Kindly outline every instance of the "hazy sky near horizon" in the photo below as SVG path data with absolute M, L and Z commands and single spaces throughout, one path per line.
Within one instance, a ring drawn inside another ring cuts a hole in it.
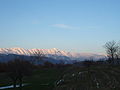
M 57 48 L 63 50 L 71 51 L 76 52 L 85 52 L 100 53 L 104 53 L 104 49 L 103 46 L 107 41 L 116 40 L 116 41 L 120 40 L 120 0 L 0 0 L 0 48 L 22 47 L 23 48 L 43 48 L 41 49 Z

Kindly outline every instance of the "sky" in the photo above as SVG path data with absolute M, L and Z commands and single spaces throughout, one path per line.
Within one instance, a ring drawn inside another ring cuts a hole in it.
M 0 48 L 8 48 L 19 47 L 28 49 L 35 48 L 45 49 L 56 48 L 63 50 L 74 52 L 80 52 L 99 53 L 105 53 L 103 46 L 106 42 L 113 40 L 117 40 L 116 41 L 120 40 L 120 0 L 0 0 Z

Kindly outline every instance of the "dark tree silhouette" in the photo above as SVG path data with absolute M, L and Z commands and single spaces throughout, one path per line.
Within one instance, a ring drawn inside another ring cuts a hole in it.
M 0 62 L 0 73 L 6 72 L 6 63 Z
M 21 60 L 17 58 L 18 59 L 12 60 L 14 61 L 9 61 L 7 64 L 8 75 L 11 79 L 13 82 L 14 88 L 16 87 L 16 83 L 18 80 L 19 84 L 21 90 L 22 88 L 23 77 L 26 76 L 30 75 L 32 70 L 32 66 L 30 62 L 23 60 Z
M 94 65 L 94 61 L 92 60 L 86 60 L 83 62 L 84 66 L 85 66 L 89 68 L 91 65 Z
M 120 41 L 118 44 L 118 48 L 116 56 L 117 59 L 120 59 Z
M 50 63 L 52 62 L 46 61 L 44 64 L 45 69 L 46 68 L 49 68 L 54 67 L 54 64 Z
M 106 50 L 107 55 L 112 64 L 113 64 L 117 54 L 119 48 L 118 44 L 114 41 L 111 41 L 107 42 L 104 46 L 104 47 Z
M 43 59 L 45 56 L 42 51 L 41 52 L 38 48 L 37 51 L 35 51 L 33 56 L 36 58 L 35 63 L 39 64 Z

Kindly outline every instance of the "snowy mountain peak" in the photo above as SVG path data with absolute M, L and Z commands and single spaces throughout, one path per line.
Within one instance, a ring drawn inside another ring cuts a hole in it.
M 95 54 L 87 53 L 88 54 L 82 53 L 74 53 L 70 52 L 62 51 L 56 48 L 48 49 L 31 49 L 17 48 L 0 48 L 0 54 L 10 54 L 25 55 L 30 56 L 35 54 L 35 52 L 40 52 L 45 55 L 45 56 L 50 57 L 57 59 L 57 58 L 62 59 L 70 58 L 72 60 L 76 60 L 74 59 L 80 60 L 89 59 L 90 58 L 99 59 L 105 57 L 104 55 Z

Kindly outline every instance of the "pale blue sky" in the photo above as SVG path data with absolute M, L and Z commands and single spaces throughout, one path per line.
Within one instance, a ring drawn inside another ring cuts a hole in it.
M 120 0 L 0 0 L 0 48 L 20 47 L 25 48 L 44 48 L 42 49 L 57 48 L 63 50 L 71 51 L 76 52 L 85 52 L 100 53 L 104 53 L 104 49 L 103 46 L 107 41 L 114 40 L 120 40 Z

